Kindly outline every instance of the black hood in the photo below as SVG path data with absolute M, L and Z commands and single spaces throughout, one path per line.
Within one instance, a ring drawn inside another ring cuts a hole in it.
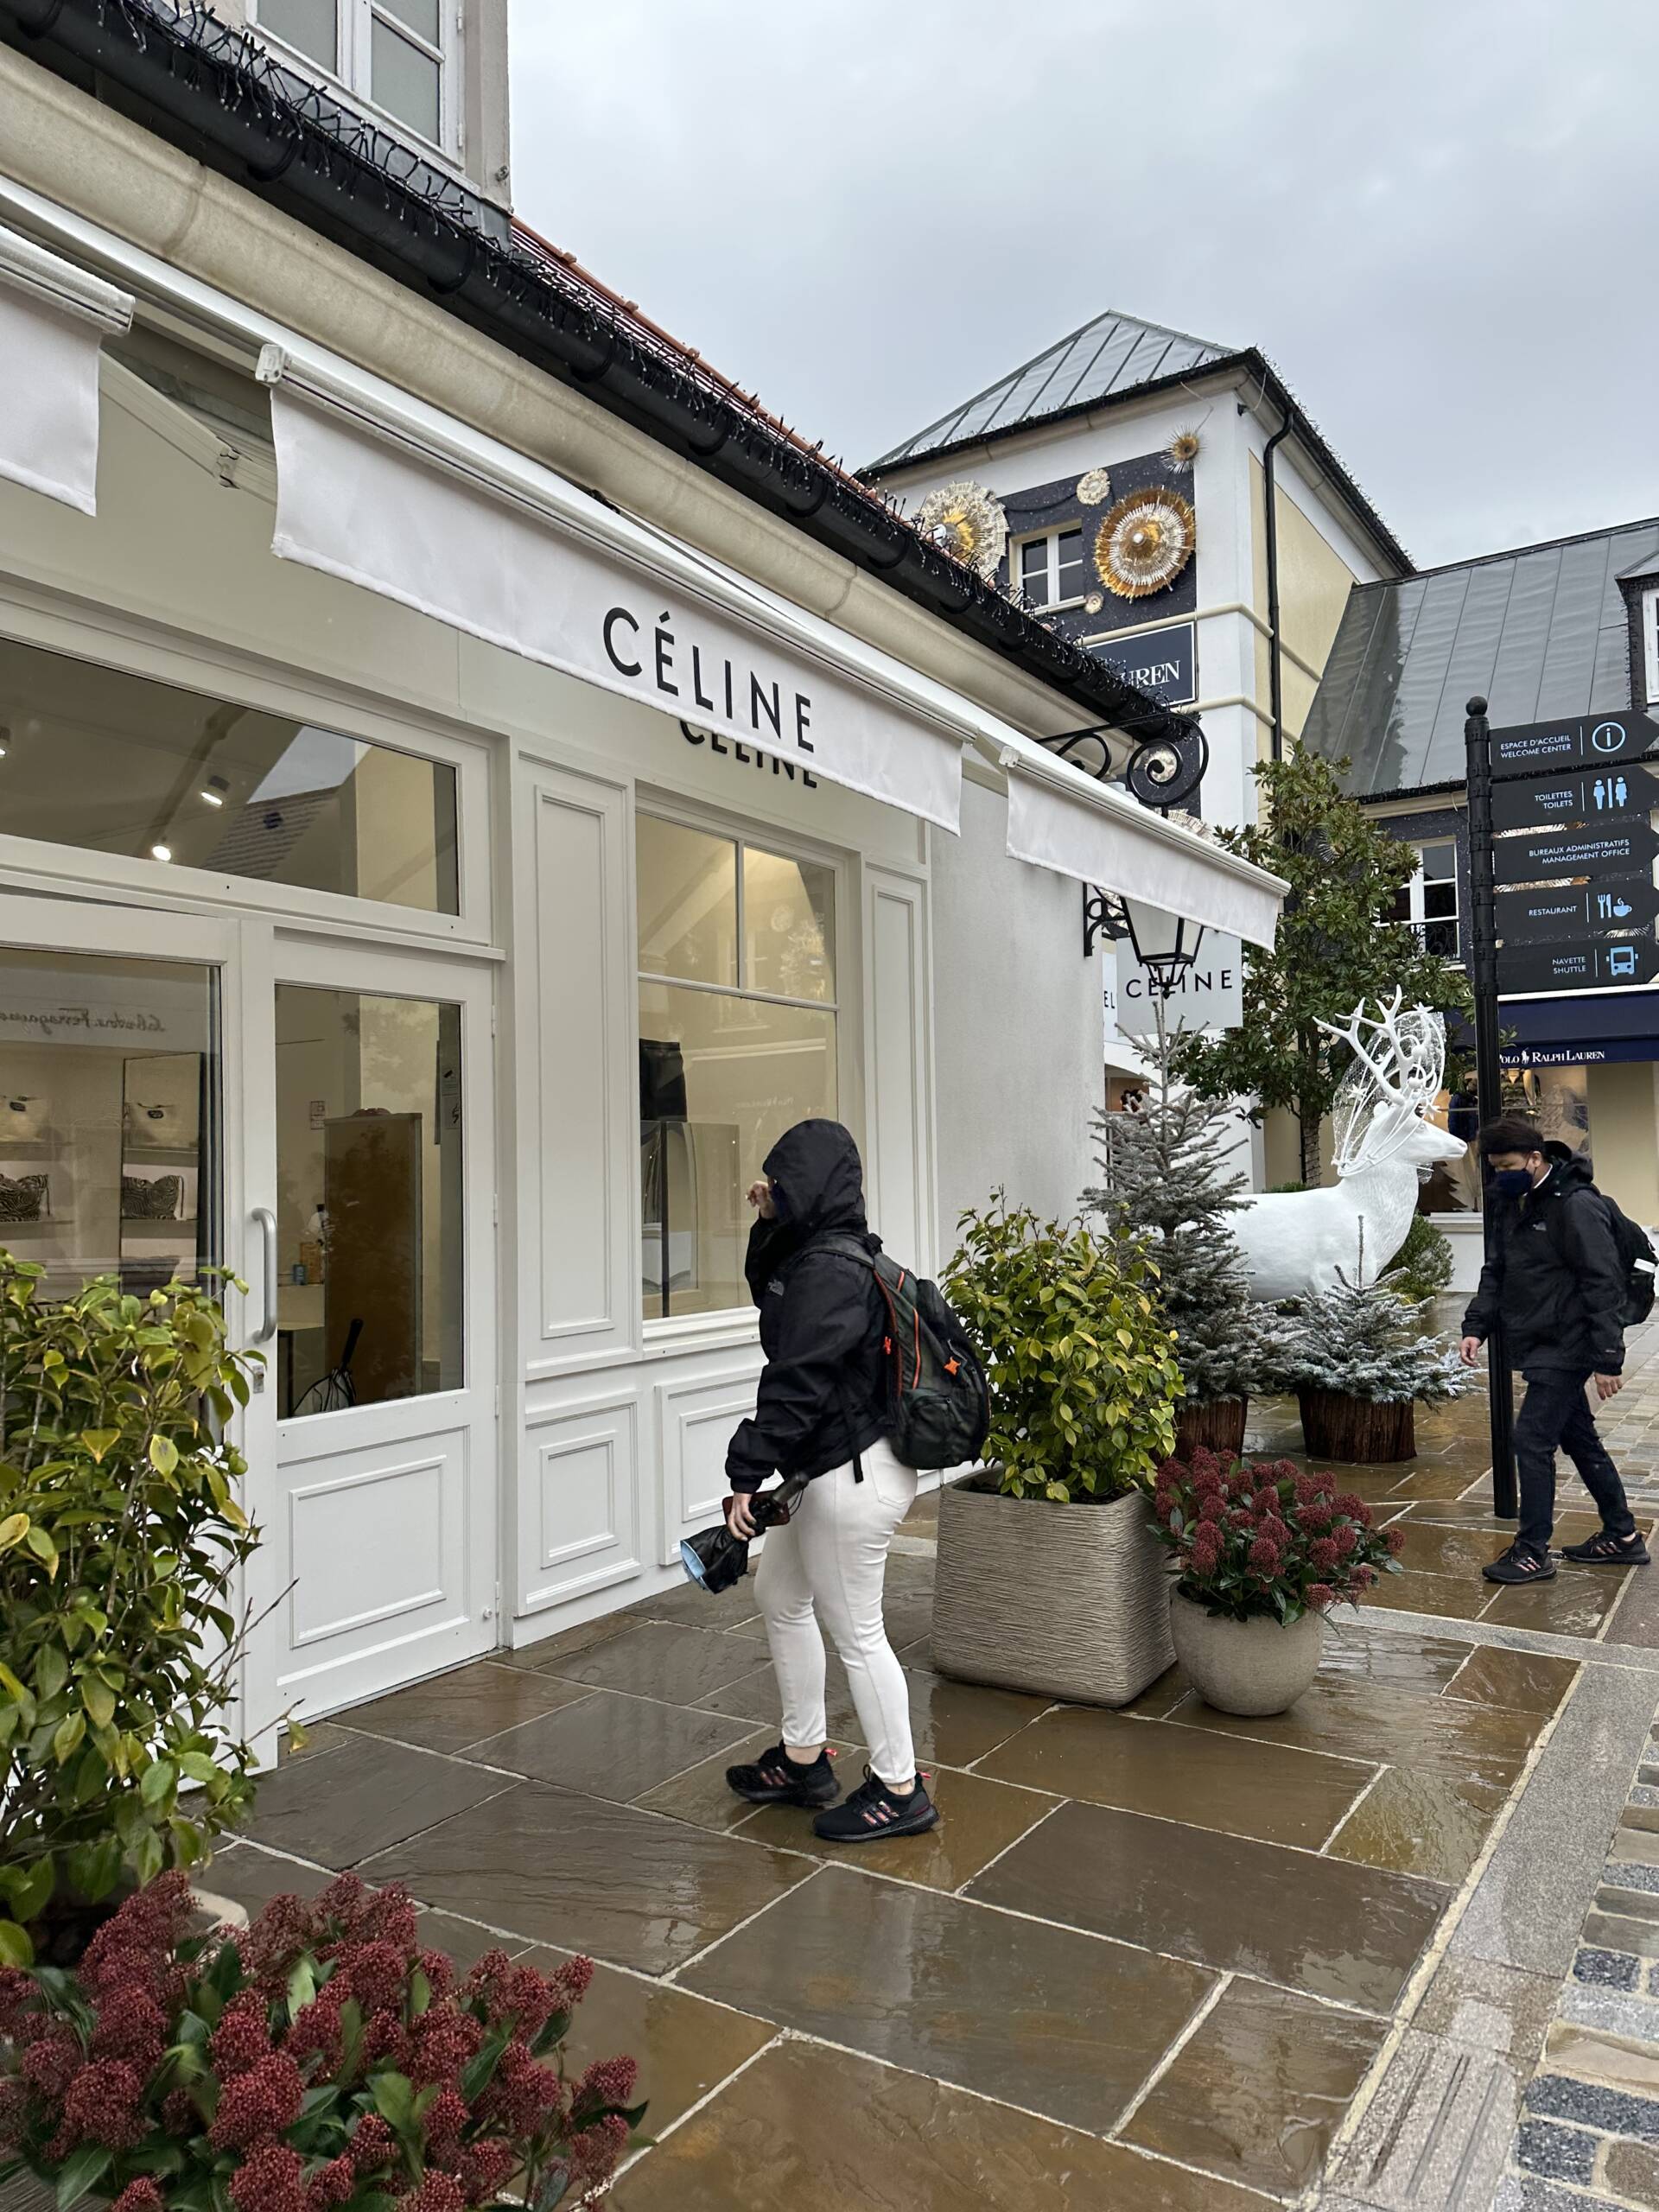
M 1550 1173 L 1538 1186 L 1541 1192 L 1547 1188 L 1563 1197 L 1573 1189 L 1593 1185 L 1593 1164 L 1587 1151 L 1574 1151 L 1559 1141 L 1550 1140 L 1543 1147 L 1544 1155 L 1550 1163 Z
M 772 1185 L 778 1221 L 800 1238 L 831 1232 L 864 1235 L 867 1230 L 861 1164 L 855 1141 L 848 1128 L 832 1120 L 815 1119 L 801 1122 L 785 1133 L 765 1158 L 763 1170 Z

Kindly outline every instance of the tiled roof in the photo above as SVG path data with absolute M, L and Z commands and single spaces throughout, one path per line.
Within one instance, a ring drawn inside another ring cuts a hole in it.
M 942 448 L 993 435 L 1229 359 L 1239 351 L 1109 309 L 870 464 L 872 473 L 912 462 Z
M 1618 579 L 1647 574 L 1659 556 L 1659 518 L 1487 556 L 1397 580 L 1356 586 L 1350 597 L 1301 740 L 1325 759 L 1351 758 L 1350 790 L 1369 798 L 1462 783 L 1465 773 L 1464 722 L 1467 699 L 1484 694 L 1494 728 L 1630 706 L 1629 620 Z

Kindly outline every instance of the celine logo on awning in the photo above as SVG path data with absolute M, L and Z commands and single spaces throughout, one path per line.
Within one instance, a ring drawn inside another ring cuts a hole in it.
M 712 730 L 696 728 L 681 718 L 679 725 L 687 741 L 696 747 L 707 744 L 712 753 L 733 758 L 741 765 L 756 766 L 764 772 L 768 766 L 774 776 L 780 775 L 792 783 L 797 779 L 797 766 L 794 762 L 734 741 L 728 743 Z M 801 784 L 809 790 L 819 788 L 818 779 L 803 766 L 799 772 Z
M 810 695 L 798 691 L 787 695 L 779 681 L 766 682 L 756 671 L 737 667 L 729 657 L 704 657 L 699 645 L 677 639 L 669 611 L 663 612 L 650 630 L 627 607 L 617 606 L 608 609 L 602 621 L 603 646 L 613 668 L 627 678 L 653 680 L 657 690 L 711 713 L 721 713 L 728 725 L 747 723 L 760 738 L 769 732 L 773 742 L 791 743 L 802 752 L 812 753 Z

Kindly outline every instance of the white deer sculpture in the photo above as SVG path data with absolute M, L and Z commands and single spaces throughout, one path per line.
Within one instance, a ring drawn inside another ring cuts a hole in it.
M 1338 1277 L 1363 1287 L 1386 1269 L 1405 1239 L 1415 1206 L 1420 1170 L 1464 1156 L 1465 1145 L 1431 1118 L 1444 1065 L 1445 1041 L 1442 1017 L 1420 1007 L 1402 1013 L 1399 990 L 1377 1020 L 1368 1019 L 1363 1000 L 1345 1026 L 1319 1025 L 1349 1045 L 1356 1058 L 1339 1090 L 1334 1116 L 1336 1185 L 1303 1192 L 1258 1194 L 1246 1199 L 1231 1223 L 1250 1274 L 1253 1297 L 1264 1302 L 1288 1299 L 1336 1287 Z

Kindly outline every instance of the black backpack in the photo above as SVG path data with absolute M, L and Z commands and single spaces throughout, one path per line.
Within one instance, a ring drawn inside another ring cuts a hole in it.
M 882 1347 L 887 1364 L 887 1442 L 900 1464 L 925 1471 L 947 1469 L 980 1459 L 989 1427 L 989 1397 L 984 1370 L 962 1323 L 934 1281 L 918 1276 L 883 1253 L 873 1255 L 856 1237 L 831 1236 L 816 1238 L 802 1252 L 828 1250 L 859 1262 L 871 1271 L 887 1306 L 887 1324 Z
M 1603 1206 L 1614 1240 L 1626 1292 L 1620 1316 L 1623 1327 L 1635 1327 L 1648 1320 L 1656 1303 L 1656 1270 L 1659 1268 L 1659 1255 L 1646 1231 L 1630 1218 L 1609 1195 L 1597 1188 L 1592 1192 Z

